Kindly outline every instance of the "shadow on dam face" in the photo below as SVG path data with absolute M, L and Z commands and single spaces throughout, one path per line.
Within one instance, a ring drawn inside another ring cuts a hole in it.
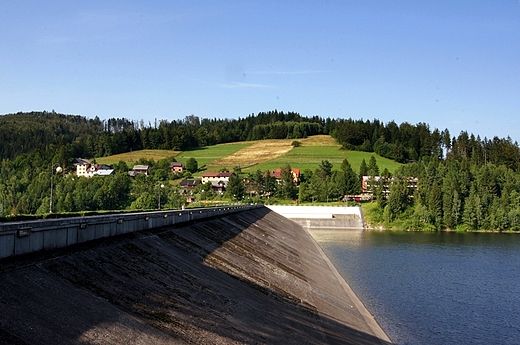
M 109 238 L 67 248 L 0 260 L 0 344 L 300 344 L 387 344 L 367 321 L 365 316 L 344 289 L 344 285 L 330 269 L 328 261 L 310 235 L 295 223 L 264 207 L 217 218 Z

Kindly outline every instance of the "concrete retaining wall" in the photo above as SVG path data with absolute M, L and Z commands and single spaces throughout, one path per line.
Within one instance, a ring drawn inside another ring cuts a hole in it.
M 362 219 L 362 213 L 360 207 L 344 207 L 322 206 L 273 206 L 269 205 L 268 208 L 277 213 L 282 215 L 287 218 L 293 219 L 294 218 L 301 218 L 308 219 L 317 218 L 322 219 L 333 218 L 337 215 L 356 215 Z
M 325 219 L 300 219 L 296 218 L 291 220 L 295 222 L 303 227 L 307 229 L 363 229 L 363 224 L 358 216 L 352 215 L 353 216 L 343 218 Z
M 0 223 L 0 258 L 63 247 L 101 238 L 149 229 L 172 225 L 190 221 L 218 216 L 249 210 L 259 206 L 249 205 L 193 209 L 114 214 L 95 216 L 40 220 L 19 222 Z
M 297 223 L 305 228 L 325 228 L 348 229 L 362 229 L 364 224 L 361 208 L 359 207 L 341 207 L 319 206 L 266 206 L 273 211 Z

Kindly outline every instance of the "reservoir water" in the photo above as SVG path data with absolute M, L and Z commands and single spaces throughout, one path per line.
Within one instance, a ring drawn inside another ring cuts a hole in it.
M 342 275 L 395 344 L 408 345 L 471 344 L 494 344 L 507 345 L 520 344 L 520 234 L 464 233 L 439 233 L 379 231 L 344 231 L 323 229 L 310 232 Z

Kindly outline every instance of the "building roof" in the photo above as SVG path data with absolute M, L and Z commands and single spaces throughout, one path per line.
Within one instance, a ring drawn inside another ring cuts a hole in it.
M 180 182 L 180 184 L 181 186 L 186 187 L 195 187 L 202 183 L 201 182 L 200 180 L 189 180 L 185 179 Z
M 89 160 L 81 158 L 74 158 L 72 163 L 74 164 L 72 165 L 76 165 L 80 164 L 82 165 L 87 164 L 91 164 Z
M 184 168 L 184 163 L 182 162 L 170 162 L 170 168 L 176 167 L 180 167 Z
M 133 170 L 148 170 L 149 166 L 147 165 L 134 165 L 133 168 Z
M 100 176 L 106 176 L 110 175 L 114 173 L 114 169 L 100 169 L 95 172 L 95 174 L 96 174 Z
M 111 169 L 110 166 L 103 164 L 95 163 L 97 164 L 92 164 L 90 165 L 90 169 L 94 171 L 100 170 L 104 170 Z
M 212 181 L 211 183 L 213 188 L 219 188 L 224 187 L 222 188 L 227 188 L 227 182 L 225 181 Z
M 280 178 L 281 180 L 281 175 L 282 169 L 280 168 L 277 169 L 269 172 L 270 176 L 274 177 L 279 180 Z M 300 176 L 300 169 L 292 168 L 291 167 L 291 171 L 293 175 L 293 177 L 298 179 Z M 266 175 L 265 173 L 264 176 Z

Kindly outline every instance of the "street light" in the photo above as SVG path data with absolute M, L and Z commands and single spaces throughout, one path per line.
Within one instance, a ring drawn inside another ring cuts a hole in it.
M 51 165 L 51 177 L 50 196 L 49 213 L 52 213 L 53 199 L 53 187 L 54 187 L 53 183 L 54 171 L 56 171 L 56 173 L 60 173 L 62 172 L 62 168 L 60 167 L 58 163 L 55 163 Z M 57 166 L 56 167 L 56 168 L 53 167 Z
M 160 183 L 162 184 L 157 184 L 158 188 L 158 208 L 160 211 L 161 207 L 161 199 L 160 201 L 161 195 L 161 188 L 164 188 L 164 184 Z

